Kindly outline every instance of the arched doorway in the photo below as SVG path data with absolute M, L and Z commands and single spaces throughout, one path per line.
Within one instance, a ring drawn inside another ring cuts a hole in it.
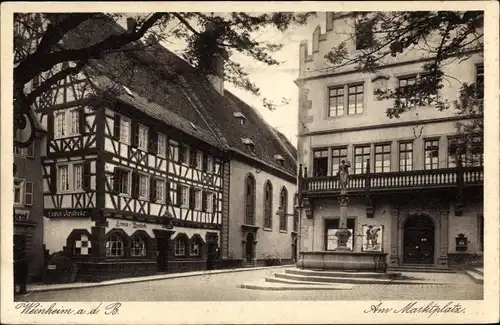
M 251 262 L 253 261 L 254 253 L 254 236 L 252 233 L 248 233 L 246 237 L 246 241 L 245 245 L 246 245 L 245 249 L 246 255 L 246 260 L 247 262 Z
M 433 221 L 429 216 L 423 215 L 414 215 L 409 217 L 404 225 L 403 236 L 404 253 L 403 258 L 403 263 L 414 264 L 434 264 L 434 245 L 435 227 Z

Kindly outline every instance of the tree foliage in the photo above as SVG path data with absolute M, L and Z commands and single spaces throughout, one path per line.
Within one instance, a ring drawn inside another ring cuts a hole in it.
M 376 89 L 375 94 L 378 100 L 390 100 L 394 104 L 386 110 L 386 115 L 391 118 L 397 118 L 404 113 L 422 106 L 433 106 L 440 110 L 455 108 L 456 114 L 465 117 L 455 125 L 462 145 L 457 146 L 457 156 L 461 157 L 465 152 L 470 153 L 476 151 L 483 141 L 483 80 L 470 84 L 463 81 L 443 69 L 450 64 L 457 63 L 470 59 L 473 54 L 484 51 L 483 35 L 484 11 L 467 11 L 463 12 L 445 11 L 405 11 L 403 12 L 354 12 L 349 17 L 353 24 L 354 33 L 350 33 L 347 37 L 325 55 L 333 70 L 348 66 L 352 66 L 366 73 L 373 73 L 381 70 L 383 66 L 414 51 L 420 51 L 425 59 L 420 73 L 412 84 L 394 89 Z M 451 100 L 440 95 L 441 90 L 452 82 L 459 83 L 457 98 Z M 349 51 L 349 41 L 357 43 L 358 51 Z
M 147 14 L 133 15 L 94 13 L 16 13 L 14 17 L 14 52 L 15 56 L 14 79 L 14 108 L 19 111 L 26 110 L 45 92 L 58 82 L 70 75 L 75 75 L 84 69 L 92 59 L 100 59 L 112 53 L 137 51 L 159 43 L 167 43 L 174 38 L 188 44 L 181 55 L 189 62 L 204 71 L 209 67 L 205 63 L 214 55 L 221 55 L 224 50 L 225 70 L 225 79 L 237 86 L 260 96 L 260 90 L 252 81 L 244 67 L 230 58 L 236 51 L 268 65 L 281 64 L 271 55 L 281 48 L 282 44 L 271 44 L 253 39 L 254 33 L 270 27 L 283 31 L 294 25 L 305 24 L 308 18 L 316 13 L 291 13 L 281 12 L 258 14 L 239 12 L 216 15 L 212 13 L 190 12 L 158 12 Z M 100 19 L 112 20 L 123 24 L 127 20 L 127 29 L 79 48 L 67 48 L 63 39 L 85 22 L 94 21 Z M 28 91 L 26 85 L 37 76 L 52 69 L 62 63 L 70 63 L 49 78 L 37 81 L 37 87 Z M 272 109 L 275 105 L 263 97 L 264 105 Z
M 333 48 L 324 56 L 335 70 L 345 66 L 354 66 L 361 71 L 371 73 L 375 72 L 395 58 L 402 57 L 413 51 L 422 51 L 427 59 L 423 65 L 420 75 L 420 81 L 414 85 L 394 90 L 379 90 L 376 94 L 379 100 L 392 99 L 395 104 L 385 112 L 390 117 L 397 117 L 416 105 L 435 105 L 441 110 L 448 108 L 451 103 L 439 96 L 439 92 L 444 86 L 444 82 L 451 79 L 461 82 L 456 77 L 443 73 L 443 67 L 450 64 L 468 59 L 472 54 L 483 50 L 483 25 L 484 13 L 480 11 L 455 12 L 449 11 L 407 11 L 403 12 L 354 12 L 351 16 L 356 32 L 351 34 L 338 45 Z M 362 46 L 356 51 L 349 51 L 347 44 L 354 40 Z

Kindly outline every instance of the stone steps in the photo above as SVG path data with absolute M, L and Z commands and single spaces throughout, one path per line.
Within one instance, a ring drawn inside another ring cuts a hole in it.
M 285 273 L 289 274 L 311 276 L 335 277 L 350 278 L 363 278 L 386 279 L 393 279 L 401 276 L 401 273 L 395 272 L 381 273 L 371 272 L 367 272 L 331 271 L 308 270 L 300 269 L 285 269 Z
M 285 279 L 274 277 L 265 277 L 265 281 L 269 283 L 278 283 L 282 284 L 299 285 L 310 285 L 314 287 L 327 286 L 333 285 L 330 283 L 319 282 L 307 281 L 293 280 L 289 279 Z M 353 284 L 341 283 L 336 283 L 335 285 L 339 288 L 347 289 L 351 289 L 354 285 Z
M 465 270 L 464 272 L 474 283 L 479 284 L 483 284 L 484 282 L 484 273 L 482 269 L 474 268 L 470 268 L 472 269 Z
M 435 268 L 430 266 L 410 265 L 404 265 L 406 266 L 392 267 L 388 267 L 388 272 L 415 272 L 436 273 L 458 273 L 448 268 Z
M 320 290 L 350 290 L 353 286 L 347 286 L 344 284 L 327 284 L 319 285 L 315 284 L 285 283 L 276 283 L 268 282 L 264 280 L 261 280 L 249 283 L 245 283 L 240 286 L 241 288 L 257 290 L 278 291 L 290 291 L 313 290 L 315 291 Z

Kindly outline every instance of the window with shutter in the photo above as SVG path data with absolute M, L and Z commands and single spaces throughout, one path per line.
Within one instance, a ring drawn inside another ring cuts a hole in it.
M 25 195 L 24 204 L 28 206 L 31 206 L 33 203 L 33 182 L 25 182 Z
M 57 190 L 57 172 L 56 167 L 55 165 L 51 165 L 50 168 L 50 184 L 51 192 L 55 193 Z
M 150 180 L 150 189 L 149 198 L 150 202 L 156 202 L 157 200 L 157 180 L 153 177 L 151 175 Z
M 19 205 L 23 203 L 22 201 L 23 199 L 23 189 L 24 191 L 23 181 L 21 180 L 14 180 L 14 193 L 13 191 L 14 197 L 14 204 L 15 204 Z
M 193 187 L 189 187 L 189 207 L 190 209 L 194 209 L 195 207 L 195 192 Z
M 75 133 L 85 134 L 85 122 L 86 120 L 85 115 L 85 111 L 83 107 L 82 107 L 78 109 L 78 131 Z
M 116 140 L 120 140 L 121 119 L 121 117 L 119 114 L 115 114 L 114 117 L 114 122 L 113 126 L 114 126 L 113 132 L 114 130 L 113 137 Z
M 202 205 L 201 210 L 203 211 L 207 211 L 207 202 L 208 194 L 210 194 L 205 191 L 203 191 L 202 194 Z
M 193 148 L 191 148 L 190 153 L 190 160 L 189 165 L 192 167 L 196 167 L 197 165 L 197 151 Z

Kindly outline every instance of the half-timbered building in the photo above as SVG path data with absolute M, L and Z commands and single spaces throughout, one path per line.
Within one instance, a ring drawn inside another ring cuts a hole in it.
M 176 80 L 163 80 L 159 71 L 169 73 L 168 62 L 159 63 L 162 69 L 146 65 L 154 56 L 150 53 L 132 56 L 117 54 L 92 63 L 85 72 L 60 82 L 48 96 L 52 103 L 42 110 L 42 122 L 49 132 L 43 156 L 44 234 L 45 247 L 52 253 L 61 250 L 77 264 L 77 280 L 97 281 L 117 277 L 151 274 L 160 271 L 174 272 L 207 268 L 212 261 L 217 260 L 222 216 L 222 194 L 224 166 L 221 147 L 207 123 Z M 96 37 L 119 30 L 119 26 L 105 23 L 95 24 L 86 23 L 64 40 L 64 47 L 78 47 L 90 35 Z M 134 77 L 126 80 L 113 74 L 133 66 Z M 47 77 L 57 72 L 56 68 L 47 73 Z
M 120 277 L 204 269 L 216 267 L 263 263 L 267 259 L 291 261 L 294 257 L 297 219 L 293 218 L 296 177 L 295 149 L 282 134 L 271 128 L 255 110 L 224 89 L 221 57 L 214 57 L 211 72 L 203 74 L 160 45 L 153 45 L 144 50 L 110 54 L 99 60 L 91 60 L 87 68 L 77 75 L 70 75 L 43 96 L 43 104 L 38 109 L 42 126 L 47 129 L 48 135 L 41 149 L 43 178 L 44 218 L 44 243 L 49 254 L 61 252 L 76 264 L 76 280 L 97 281 Z M 124 30 L 112 21 L 85 22 L 64 38 L 61 47 L 76 48 Z M 57 67 L 38 77 L 46 79 L 58 72 L 62 67 Z

